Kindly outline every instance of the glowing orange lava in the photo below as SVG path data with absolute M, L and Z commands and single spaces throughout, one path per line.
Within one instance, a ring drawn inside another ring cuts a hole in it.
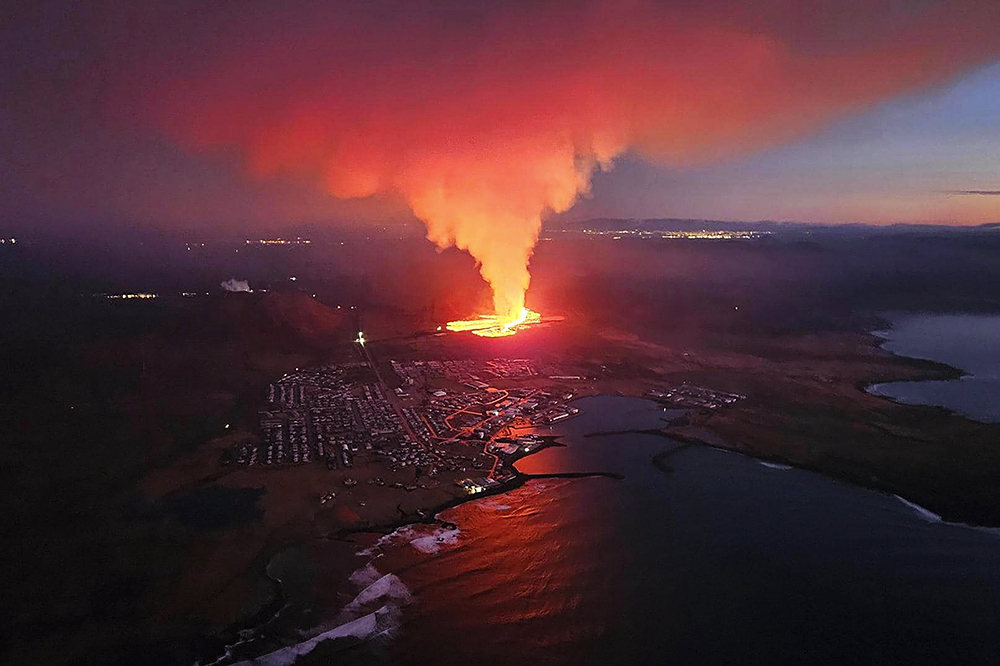
M 512 335 L 530 326 L 541 323 L 542 319 L 540 314 L 531 310 L 522 307 L 518 316 L 514 317 L 506 317 L 499 315 L 481 315 L 475 319 L 451 321 L 446 324 L 447 330 L 458 332 L 469 331 L 476 335 L 487 337 L 500 337 Z

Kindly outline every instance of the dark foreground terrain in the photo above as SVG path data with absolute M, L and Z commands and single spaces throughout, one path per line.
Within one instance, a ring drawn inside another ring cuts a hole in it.
M 690 383 L 747 396 L 724 410 L 697 411 L 666 430 L 674 438 L 742 449 L 904 496 L 952 520 L 1000 526 L 1000 426 L 976 423 L 938 408 L 899 405 L 863 392 L 867 384 L 899 379 L 940 379 L 958 376 L 956 368 L 890 355 L 871 334 L 887 311 L 1000 312 L 1000 235 L 996 231 L 785 233 L 750 241 L 721 242 L 583 239 L 568 233 L 538 246 L 529 305 L 545 313 L 566 315 L 564 324 L 500 340 L 434 335 L 437 324 L 477 309 L 486 299 L 472 265 L 457 252 L 437 255 L 418 239 L 374 241 L 352 236 L 347 255 L 337 241 L 235 258 L 225 243 L 193 252 L 176 239 L 145 239 L 141 253 L 128 248 L 71 248 L 56 241 L 25 242 L 2 258 L 4 324 L 0 352 L 5 370 L 0 395 L 2 483 L 4 662 L 17 663 L 194 663 L 203 639 L 234 623 L 251 622 L 278 601 L 273 583 L 262 574 L 270 557 L 284 547 L 359 526 L 358 507 L 316 507 L 314 488 L 324 483 L 324 469 L 247 472 L 220 465 L 224 451 L 246 438 L 260 437 L 258 415 L 268 383 L 293 369 L 355 359 L 354 335 L 363 327 L 379 366 L 393 359 L 528 357 L 575 368 L 581 378 L 567 388 L 578 395 L 619 392 L 639 396 L 659 386 Z M 336 610 L 352 544 L 323 543 L 329 565 L 312 609 L 319 619 Z M 217 284 L 230 277 L 245 278 L 268 293 L 220 293 Z M 432 493 L 412 496 L 406 510 L 435 507 L 452 496 Z M 161 294 L 149 300 L 110 300 L 97 294 L 141 291 Z M 393 519 L 388 516 L 365 516 L 370 525 Z

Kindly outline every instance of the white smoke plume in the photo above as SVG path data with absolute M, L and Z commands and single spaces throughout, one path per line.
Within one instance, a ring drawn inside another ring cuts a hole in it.
M 238 280 L 235 278 L 231 278 L 220 283 L 220 287 L 225 291 L 230 292 L 250 292 L 254 291 L 250 287 L 247 280 Z

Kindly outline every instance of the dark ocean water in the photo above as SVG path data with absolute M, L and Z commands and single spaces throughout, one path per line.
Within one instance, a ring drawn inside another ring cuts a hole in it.
M 1000 315 L 950 315 L 922 314 L 894 316 L 892 329 L 878 333 L 886 339 L 884 348 L 899 355 L 939 361 L 966 371 L 967 376 L 951 381 L 901 382 L 878 384 L 869 388 L 870 392 L 906 403 L 944 406 L 973 419 L 989 422 L 1000 422 Z
M 442 515 L 460 527 L 435 550 L 397 538 L 374 550 L 372 562 L 380 574 L 395 573 L 413 593 L 382 656 L 386 662 L 401 664 L 935 664 L 995 664 L 1000 656 L 1000 534 L 941 522 L 897 498 L 855 488 L 812 473 L 763 464 L 741 455 L 703 448 L 688 448 L 670 459 L 673 471 L 664 473 L 650 463 L 653 456 L 678 445 L 660 437 L 632 434 L 587 438 L 586 433 L 656 424 L 661 414 L 653 403 L 631 398 L 599 397 L 576 401 L 582 415 L 559 426 L 567 447 L 549 449 L 518 463 L 523 472 L 606 470 L 622 472 L 626 479 L 535 480 L 512 492 L 456 507 Z

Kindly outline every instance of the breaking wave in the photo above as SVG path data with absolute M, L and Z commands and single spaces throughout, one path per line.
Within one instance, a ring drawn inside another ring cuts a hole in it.
M 388 574 L 378 578 L 363 589 L 341 612 L 336 625 L 302 642 L 282 648 L 255 658 L 239 662 L 234 666 L 285 666 L 294 663 L 298 657 L 309 654 L 321 643 L 330 640 L 346 638 L 361 640 L 370 640 L 382 637 L 391 637 L 401 624 L 402 606 L 412 601 L 412 595 L 404 583 L 394 574 Z M 370 564 L 354 573 L 359 576 L 351 575 L 352 583 L 377 572 Z
M 351 583 L 360 587 L 366 587 L 374 582 L 382 576 L 370 562 L 365 566 L 354 571 L 348 579 Z
M 510 505 L 502 503 L 494 499 L 485 499 L 475 503 L 476 507 L 482 510 L 489 511 L 506 511 L 510 509 Z
M 920 517 L 928 523 L 939 524 L 958 527 L 962 527 L 998 536 L 1000 536 L 1000 527 L 988 527 L 958 522 L 946 521 L 939 515 L 925 508 L 898 495 L 893 495 L 893 497 L 912 510 Z
M 412 599 L 412 595 L 404 583 L 393 573 L 382 576 L 365 588 L 345 607 L 343 612 L 350 613 L 363 610 L 375 602 L 391 602 L 403 604 L 409 603 Z
M 407 543 L 418 551 L 427 554 L 437 554 L 443 546 L 449 546 L 457 544 L 461 530 L 455 525 L 441 526 L 434 526 L 417 524 L 401 527 L 381 537 L 370 547 L 356 552 L 361 556 L 373 556 L 384 547 Z
M 906 506 L 910 508 L 926 521 L 932 523 L 939 523 L 943 522 L 941 516 L 921 506 L 898 495 L 893 495 L 896 499 Z
M 391 630 L 398 626 L 398 610 L 387 605 L 373 612 L 302 642 L 246 661 L 239 662 L 234 666 L 283 666 L 291 664 L 300 656 L 308 654 L 319 644 L 328 640 L 351 637 L 362 640 L 368 639 Z

